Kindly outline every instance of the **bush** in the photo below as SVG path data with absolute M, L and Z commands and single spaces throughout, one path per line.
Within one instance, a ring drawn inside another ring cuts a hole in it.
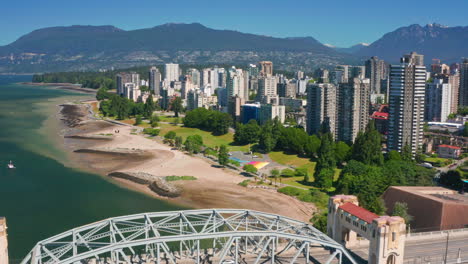
M 170 181 L 187 180 L 197 180 L 197 178 L 193 176 L 166 176 L 165 179 L 166 181 Z
M 245 180 L 241 182 L 237 185 L 239 185 L 243 187 L 247 187 L 250 182 L 250 180 Z
M 171 140 L 175 139 L 176 135 L 177 134 L 173 131 L 171 131 L 167 132 L 164 136 L 165 139 L 173 139 Z
M 158 136 L 160 132 L 160 130 L 159 129 L 149 128 L 145 128 L 143 131 L 144 134 L 147 134 L 151 136 Z
M 241 166 L 240 162 L 239 162 L 235 160 L 229 159 L 228 162 L 230 164 L 235 165 L 233 166 L 240 167 Z
M 246 172 L 251 173 L 257 173 L 257 168 L 254 166 L 250 164 L 246 164 L 246 166 L 245 164 L 243 168 Z
M 142 124 L 142 117 L 139 115 L 137 115 L 135 121 L 134 125 L 137 125 L 135 126 Z
M 328 203 L 329 196 L 327 194 L 315 189 L 306 190 L 300 189 L 293 187 L 287 186 L 289 187 L 285 187 L 278 189 L 278 192 L 291 196 L 297 197 L 300 200 L 305 202 L 314 203 L 317 207 L 322 208 L 326 208 Z

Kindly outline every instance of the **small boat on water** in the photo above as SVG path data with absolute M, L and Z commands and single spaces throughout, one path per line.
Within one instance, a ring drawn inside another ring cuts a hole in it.
M 10 160 L 9 164 L 6 166 L 10 169 L 15 169 L 16 168 L 13 164 L 11 160 Z

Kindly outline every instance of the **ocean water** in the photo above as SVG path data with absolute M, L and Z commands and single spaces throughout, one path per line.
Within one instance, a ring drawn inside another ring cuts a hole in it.
M 22 85 L 16 83 L 31 81 L 31 76 L 0 76 L 0 216 L 7 217 L 10 262 L 19 263 L 38 241 L 75 227 L 114 216 L 145 212 L 164 211 L 181 209 L 176 206 L 118 186 L 101 177 L 64 166 L 65 156 L 57 145 L 61 138 L 56 129 L 50 125 L 50 116 L 56 112 L 56 104 L 63 99 L 80 100 L 84 96 L 71 92 L 43 87 Z M 9 171 L 6 166 L 9 160 L 13 160 L 17 168 Z

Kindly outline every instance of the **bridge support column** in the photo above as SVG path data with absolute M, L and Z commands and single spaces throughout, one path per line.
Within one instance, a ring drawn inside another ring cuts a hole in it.
M 8 250 L 7 231 L 6 218 L 2 217 L 0 217 L 0 264 L 7 264 L 9 263 L 8 254 Z
M 406 234 L 406 226 L 403 218 L 400 217 L 382 216 L 372 221 L 372 228 L 373 232 L 369 247 L 369 264 L 403 264 L 404 249 Z
M 342 205 L 346 203 L 352 203 L 358 206 L 358 200 L 356 196 L 348 195 L 338 195 L 330 198 L 328 207 L 327 230 L 328 236 L 329 236 L 336 241 L 347 247 L 353 247 L 357 242 L 357 233 L 347 228 L 343 227 L 342 222 L 338 213 L 338 208 Z

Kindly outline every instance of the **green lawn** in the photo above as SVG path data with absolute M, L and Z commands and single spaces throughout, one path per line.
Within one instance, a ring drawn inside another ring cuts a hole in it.
M 311 162 L 308 158 L 301 158 L 294 154 L 287 154 L 283 152 L 269 152 L 269 157 L 274 161 L 281 164 L 290 166 L 299 167 L 307 165 L 310 163 L 314 163 L 315 162 Z
M 229 133 L 221 136 L 215 136 L 210 132 L 205 131 L 195 128 L 189 128 L 180 126 L 176 126 L 171 124 L 160 124 L 161 131 L 159 135 L 164 136 L 167 132 L 172 131 L 176 132 L 176 134 L 184 139 L 191 135 L 196 135 L 194 134 L 200 135 L 203 139 L 205 145 L 209 147 L 213 147 L 222 145 L 226 145 L 230 151 L 244 151 L 244 152 L 248 151 L 248 145 L 242 146 L 230 146 L 229 144 L 233 142 L 233 134 Z
M 161 122 L 165 122 L 174 123 L 174 122 L 177 118 L 172 116 L 168 116 L 163 115 L 159 116 L 159 118 Z M 179 118 L 179 122 L 182 122 L 182 118 Z
M 426 160 L 425 161 L 430 163 L 445 162 L 449 159 L 442 158 L 438 158 L 428 157 L 424 159 Z
M 310 189 L 315 187 L 309 185 L 305 185 L 303 182 L 304 178 L 303 176 L 297 176 L 293 177 L 282 177 L 281 182 L 281 183 L 297 187 Z M 310 177 L 310 180 L 312 180 L 310 183 L 314 182 L 313 181 L 313 177 Z
M 269 157 L 274 161 L 280 164 L 290 166 L 297 168 L 306 168 L 309 173 L 310 182 L 315 181 L 313 176 L 315 171 L 316 162 L 311 161 L 307 158 L 298 157 L 297 155 L 293 154 L 287 154 L 283 152 L 270 152 Z M 293 186 L 305 188 L 315 188 L 308 185 L 304 185 L 302 181 L 304 177 L 300 176 L 301 177 L 283 177 L 282 180 L 283 183 Z M 341 169 L 335 169 L 334 181 L 338 180 L 339 174 L 340 176 Z

